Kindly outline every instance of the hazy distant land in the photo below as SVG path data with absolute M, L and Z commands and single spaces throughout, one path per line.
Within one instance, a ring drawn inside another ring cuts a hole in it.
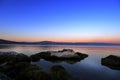
M 115 46 L 113 45 L 118 46 L 120 46 L 120 43 L 110 43 L 96 42 L 73 42 L 75 43 L 71 42 L 59 42 L 47 41 L 33 42 L 22 42 L 12 41 L 8 40 L 0 39 L 0 44 L 28 44 L 41 45 L 93 45 L 98 46 L 96 45 L 101 46 L 113 46 L 111 45 Z

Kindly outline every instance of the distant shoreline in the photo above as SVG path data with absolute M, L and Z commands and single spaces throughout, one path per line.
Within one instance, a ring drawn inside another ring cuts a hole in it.
M 62 45 L 56 45 L 58 44 L 54 45 L 46 45 L 36 44 L 0 44 L 1 45 L 5 46 L 6 45 L 6 46 L 10 45 L 14 45 L 12 46 L 17 45 L 30 46 L 76 46 L 89 47 L 120 47 L 120 45 L 64 45 L 66 44 Z
M 5 44 L 3 45 L 8 44 L 15 44 L 19 45 L 17 44 L 21 45 L 19 44 L 24 45 L 70 45 L 83 46 L 120 46 L 120 43 L 110 43 L 96 42 L 74 42 L 76 43 L 70 42 L 56 42 L 48 41 L 34 42 L 19 42 L 6 40 L 0 39 L 0 44 Z

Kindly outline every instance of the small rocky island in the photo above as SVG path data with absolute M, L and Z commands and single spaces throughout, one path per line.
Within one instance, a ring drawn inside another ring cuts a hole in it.
M 89 56 L 86 54 L 85 54 L 78 52 L 74 52 L 73 50 L 69 49 L 62 49 L 64 50 L 55 51 L 51 51 L 41 52 L 30 56 L 31 60 L 34 61 L 40 61 L 38 60 L 43 59 L 53 62 L 59 62 L 64 61 L 70 63 L 78 62 L 78 61 L 82 60 L 87 57 Z
M 102 65 L 104 65 L 112 69 L 115 69 L 120 70 L 120 57 L 114 55 L 110 55 L 104 58 L 102 58 Z
M 73 50 L 69 49 L 62 49 L 64 50 L 56 51 L 50 51 L 42 52 L 29 56 L 26 55 L 21 53 L 13 52 L 0 52 L 0 79 L 5 80 L 69 80 L 70 76 L 67 72 L 63 66 L 57 65 L 51 67 L 50 71 L 46 72 L 43 71 L 42 68 L 41 68 L 36 65 L 31 64 L 31 61 L 40 61 L 38 60 L 43 59 L 51 61 L 78 61 L 83 59 L 87 57 L 88 55 L 80 53 L 81 52 L 74 52 Z

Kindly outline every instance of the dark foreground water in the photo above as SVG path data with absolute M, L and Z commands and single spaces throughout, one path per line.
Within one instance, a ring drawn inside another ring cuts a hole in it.
M 72 50 L 77 51 L 85 53 L 89 55 L 88 57 L 83 60 L 79 62 L 76 62 L 72 64 L 65 62 L 52 62 L 46 61 L 42 59 L 40 61 L 36 62 L 32 62 L 32 64 L 36 64 L 42 68 L 43 68 L 44 71 L 49 71 L 50 68 L 55 65 L 60 65 L 64 67 L 71 76 L 70 79 L 73 80 L 120 80 L 120 70 L 114 70 L 102 65 L 101 64 L 101 58 L 103 58 L 111 54 L 120 56 L 120 46 L 68 46 L 64 45 L 48 46 L 32 45 L 0 45 L 0 51 L 6 51 L 4 52 L 11 51 L 15 51 L 21 53 L 23 53 L 29 56 L 29 55 L 37 53 L 43 51 L 55 51 L 67 48 L 68 49 L 74 49 Z

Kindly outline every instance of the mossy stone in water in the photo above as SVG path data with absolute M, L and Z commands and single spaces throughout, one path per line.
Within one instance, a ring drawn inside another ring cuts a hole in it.
M 41 70 L 38 66 L 34 65 L 31 65 L 27 68 L 17 76 L 16 80 L 50 80 L 50 76 L 46 73 Z
M 31 61 L 35 62 L 40 60 L 40 56 L 37 54 L 32 55 L 30 57 Z
M 22 54 L 17 54 L 14 59 L 13 61 L 16 62 L 30 62 L 31 61 L 29 57 L 21 53 Z
M 55 66 L 53 66 L 50 71 L 51 79 L 54 80 L 68 80 L 69 76 L 64 67 L 57 65 Z

